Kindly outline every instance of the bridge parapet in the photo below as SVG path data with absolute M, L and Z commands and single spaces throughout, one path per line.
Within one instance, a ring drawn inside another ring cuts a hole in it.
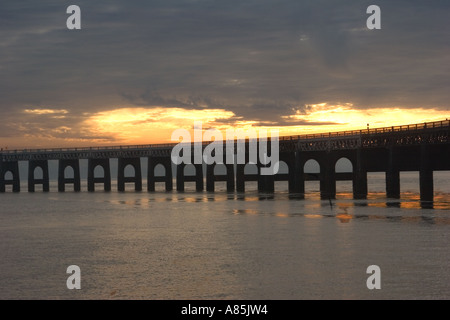
M 301 151 L 319 151 L 343 149 L 354 149 L 361 146 L 361 136 L 348 136 L 344 137 L 334 137 L 320 138 L 310 139 L 298 140 L 298 149 Z
M 170 156 L 173 145 L 145 145 L 141 146 L 109 147 L 76 148 L 70 149 L 61 148 L 49 149 L 34 149 L 12 150 L 8 150 L 0 152 L 0 158 L 4 161 L 19 161 L 42 160 L 58 160 L 63 159 L 67 160 L 74 159 L 82 159 L 121 158 L 138 157 L 161 156 Z
M 362 136 L 362 147 L 366 148 L 375 147 L 402 146 L 426 144 L 435 144 L 450 143 L 450 127 L 436 127 L 432 128 L 428 128 L 399 132 L 388 132 L 375 135 Z
M 368 148 L 415 145 L 426 144 L 435 144 L 450 143 L 450 120 L 443 121 L 404 126 L 380 128 L 366 130 L 348 131 L 324 134 L 298 136 L 298 149 L 301 151 L 319 151 L 348 149 L 354 149 L 359 147 Z

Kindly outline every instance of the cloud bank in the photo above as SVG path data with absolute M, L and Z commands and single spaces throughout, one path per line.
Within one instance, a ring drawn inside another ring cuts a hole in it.
M 217 121 L 233 124 L 237 121 L 247 121 L 259 125 L 286 126 L 324 123 L 294 116 L 308 112 L 308 106 L 317 104 L 338 105 L 350 104 L 356 110 L 400 108 L 405 109 L 428 109 L 449 113 L 450 62 L 449 21 L 450 5 L 448 1 L 384 0 L 376 1 L 382 11 L 382 30 L 366 29 L 366 9 L 373 1 L 230 0 L 226 1 L 197 0 L 103 1 L 78 1 L 82 17 L 82 30 L 66 29 L 66 9 L 70 2 L 58 1 L 20 1 L 4 0 L 0 5 L 0 116 L 4 125 L 0 129 L 0 140 L 34 136 L 33 131 L 61 135 L 72 133 L 74 139 L 88 140 L 96 136 L 82 128 L 82 124 L 98 113 L 127 108 L 183 108 L 187 110 L 221 109 L 234 115 Z M 57 111 L 43 114 L 25 112 L 39 109 Z M 110 137 L 105 135 L 101 137 L 105 143 Z

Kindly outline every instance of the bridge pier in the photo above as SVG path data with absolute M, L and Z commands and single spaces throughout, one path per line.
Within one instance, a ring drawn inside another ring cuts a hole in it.
M 298 149 L 295 154 L 295 170 L 294 177 L 295 181 L 294 188 L 294 192 L 298 194 L 300 198 L 304 198 L 305 192 L 305 178 L 304 167 L 304 163 L 302 160 L 301 152 Z
M 245 175 L 244 171 L 245 165 L 243 164 L 237 164 L 236 167 L 236 191 L 239 192 L 245 192 Z
M 148 183 L 147 187 L 148 191 L 155 191 L 155 182 L 165 182 L 165 187 L 166 191 L 172 191 L 173 189 L 172 161 L 170 157 L 148 157 L 148 168 L 147 179 Z M 155 167 L 159 164 L 163 165 L 165 169 L 165 176 L 155 176 Z
M 64 192 L 65 190 L 65 184 L 72 183 L 74 184 L 74 191 L 78 192 L 81 191 L 80 171 L 79 160 L 71 159 L 60 159 L 59 161 L 58 172 L 58 191 L 60 192 Z M 65 178 L 65 169 L 68 167 L 72 167 L 72 168 L 74 172 L 74 178 Z
M 12 185 L 13 189 L 13 192 L 20 192 L 20 177 L 19 172 L 18 161 L 0 161 L 0 192 L 5 192 L 6 190 L 5 186 L 8 185 Z M 7 172 L 11 172 L 13 177 L 11 178 L 13 179 L 5 179 L 5 176 Z
M 420 161 L 419 180 L 420 186 L 420 198 L 421 202 L 433 202 L 434 198 L 433 171 L 429 151 L 426 145 L 422 144 L 420 150 Z
M 45 192 L 49 192 L 49 174 L 48 161 L 46 160 L 32 160 L 28 161 L 28 191 L 31 192 L 35 192 L 35 185 L 40 184 L 44 185 L 43 186 L 43 191 Z M 42 179 L 35 179 L 35 177 L 34 173 L 36 168 L 38 168 L 39 167 L 42 169 L 43 175 Z
M 320 175 L 320 193 L 321 199 L 336 199 L 336 176 L 334 162 L 331 156 L 327 156 L 327 160 L 325 162 L 325 167 L 323 171 Z
M 203 177 L 203 168 L 202 164 L 193 164 L 193 165 L 195 169 L 195 175 L 193 176 L 188 176 L 184 175 L 184 169 L 186 165 L 186 164 L 182 163 L 178 165 L 177 165 L 176 169 L 177 179 L 176 184 L 177 182 L 177 191 L 184 191 L 185 183 L 186 182 L 195 182 L 196 184 L 196 191 L 203 191 L 204 186 Z
M 367 199 L 368 191 L 368 187 L 367 172 L 363 170 L 361 170 L 353 173 L 353 195 L 354 199 Z
M 245 164 L 237 164 L 236 167 L 236 191 L 241 192 L 245 192 L 245 182 L 248 181 L 259 181 L 260 178 L 258 174 L 245 174 Z M 258 170 L 259 173 L 259 168 L 257 164 Z
M 366 199 L 368 194 L 368 189 L 367 172 L 364 167 L 364 162 L 362 156 L 362 150 L 359 146 L 356 152 L 356 168 L 354 168 L 353 177 L 353 195 L 354 199 Z
M 386 174 L 386 194 L 387 198 L 400 199 L 400 171 L 399 171 L 395 152 L 392 146 L 389 148 L 388 161 L 388 168 Z
M 279 161 L 285 162 L 288 167 L 288 173 L 277 173 L 273 175 L 261 175 L 261 169 L 264 168 L 274 167 L 274 164 L 270 163 L 271 164 L 265 165 L 259 164 L 258 167 L 259 176 L 258 183 L 258 190 L 262 192 L 271 193 L 275 192 L 275 181 L 288 181 L 288 192 L 290 193 L 295 192 L 296 182 L 295 177 L 296 179 L 296 155 L 292 152 L 280 152 L 279 157 Z
M 399 199 L 400 197 L 400 175 L 399 170 L 391 170 L 393 169 L 386 171 L 386 194 L 387 198 Z
M 275 175 L 261 175 L 261 168 L 269 167 L 269 165 L 265 166 L 266 165 L 262 165 L 258 167 L 259 172 L 258 187 L 258 191 L 266 193 L 273 193 L 275 188 Z
M 274 180 L 277 181 L 288 181 L 288 192 L 290 193 L 294 193 L 296 189 L 296 155 L 292 152 L 281 152 L 280 155 L 279 160 L 285 162 L 288 167 L 288 173 L 278 173 L 274 176 Z
M 206 190 L 210 192 L 214 192 L 215 188 L 215 182 L 218 181 L 226 181 L 227 188 L 227 192 L 233 192 L 235 188 L 234 173 L 234 165 L 232 164 L 225 164 L 226 170 L 226 174 L 224 175 L 215 175 L 214 172 L 215 166 L 218 164 L 210 164 L 212 165 L 207 165 L 206 170 Z
M 95 183 L 104 183 L 104 191 L 111 191 L 111 180 L 110 163 L 110 159 L 105 159 L 90 158 L 88 161 L 88 192 L 95 192 Z M 101 166 L 104 172 L 104 177 L 95 177 L 94 171 L 97 166 Z
M 117 183 L 118 191 L 125 192 L 125 184 L 130 182 L 135 184 L 135 191 L 142 191 L 142 180 L 141 165 L 140 158 L 118 158 L 118 179 Z M 125 177 L 125 168 L 130 164 L 134 169 L 134 177 Z

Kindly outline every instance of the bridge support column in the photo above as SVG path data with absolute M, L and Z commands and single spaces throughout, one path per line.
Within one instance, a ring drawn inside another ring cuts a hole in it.
M 79 160 L 77 159 L 60 159 L 59 161 L 58 172 L 58 191 L 60 192 L 64 192 L 65 190 L 65 184 L 69 183 L 73 183 L 74 185 L 74 191 L 78 192 L 81 191 L 80 172 Z M 67 167 L 72 167 L 74 173 L 74 177 L 72 178 L 65 178 L 64 172 Z
M 88 159 L 88 191 L 92 192 L 95 191 L 95 183 L 104 183 L 104 191 L 111 191 L 111 180 L 110 163 L 110 159 L 96 159 L 90 158 L 92 159 Z M 102 166 L 104 173 L 104 177 L 95 177 L 94 171 L 97 166 Z
M 288 179 L 288 192 L 291 193 L 295 193 L 296 184 L 295 175 L 295 164 L 289 167 Z
M 165 182 L 165 191 L 173 191 L 172 161 L 170 157 L 148 157 L 148 168 L 147 179 L 148 183 L 147 187 L 148 191 L 155 191 L 155 182 Z M 160 163 L 165 169 L 165 176 L 155 176 L 155 167 Z
M 429 155 L 428 149 L 425 145 L 421 145 L 420 152 L 420 169 L 419 173 L 420 187 L 420 200 L 426 202 L 433 201 L 434 199 L 433 173 L 430 156 Z
M 254 174 L 245 174 L 245 168 L 246 164 L 237 164 L 236 167 L 236 191 L 241 192 L 245 192 L 245 182 L 248 181 L 257 181 L 258 183 L 258 190 L 262 189 L 262 186 L 259 181 L 260 177 L 258 173 Z M 257 164 L 257 169 L 259 173 L 259 167 Z
M 258 169 L 257 181 L 258 191 L 261 192 L 269 192 L 269 193 L 274 191 L 274 176 L 272 175 L 270 176 L 261 174 L 261 169 L 269 166 L 262 165 L 259 161 L 257 165 Z
M 400 199 L 400 174 L 399 170 L 397 166 L 397 161 L 395 155 L 394 148 L 390 146 L 389 150 L 388 161 L 388 169 L 386 173 L 386 196 L 389 198 Z
M 192 181 L 196 183 L 196 191 L 203 191 L 204 186 L 203 177 L 203 168 L 202 164 L 194 164 L 195 170 L 195 176 L 185 176 L 184 173 L 184 169 L 186 165 L 186 164 L 182 163 L 178 165 L 177 165 L 176 169 L 177 179 L 176 184 L 177 182 L 177 191 L 184 191 L 185 187 L 185 182 L 192 182 Z
M 305 185 L 304 168 L 304 164 L 302 160 L 301 151 L 297 149 L 295 156 L 295 182 L 294 186 L 295 186 L 294 192 L 299 194 L 300 198 L 304 198 L 305 192 Z
M 336 195 L 336 178 L 335 171 L 334 162 L 330 161 L 332 157 L 328 156 L 329 161 L 328 159 L 326 162 L 326 168 L 325 166 L 324 171 L 321 175 L 320 182 L 320 190 L 321 198 L 324 199 L 335 199 Z
M 268 166 L 262 166 L 260 167 L 259 168 L 259 173 L 260 177 L 258 181 L 258 190 L 262 192 L 269 193 L 273 193 L 275 188 L 275 175 L 269 174 L 271 175 L 262 175 L 261 173 L 261 169 L 265 167 L 270 167 Z
M 245 164 L 237 164 L 236 167 L 236 191 L 239 192 L 245 192 L 245 171 L 244 173 Z
M 399 199 L 400 197 L 400 175 L 398 170 L 389 170 L 386 174 L 386 196 L 389 198 Z
M 7 185 L 12 185 L 13 189 L 13 192 L 20 192 L 20 179 L 19 172 L 18 161 L 8 161 L 4 162 L 0 161 L 0 192 L 5 192 L 6 188 L 4 187 Z M 5 175 L 7 172 L 11 172 L 13 177 L 11 178 L 13 179 L 5 179 Z
M 177 191 L 184 191 L 184 187 L 185 179 L 184 172 L 185 164 L 183 163 L 176 166 L 176 172 L 177 178 L 176 183 L 177 187 Z
M 140 158 L 118 158 L 118 182 L 117 180 L 118 191 L 125 191 L 125 183 L 131 182 L 135 184 L 135 191 L 142 191 L 142 178 Z M 125 177 L 125 168 L 129 165 L 133 166 L 135 175 L 132 177 Z
M 362 170 L 354 172 L 353 181 L 353 195 L 354 199 L 367 199 L 368 191 L 368 189 L 367 172 Z
M 206 190 L 212 193 L 215 189 L 215 182 L 218 181 L 226 181 L 227 188 L 227 192 L 233 192 L 235 188 L 234 173 L 234 165 L 232 164 L 226 164 L 226 175 L 215 175 L 214 173 L 214 169 L 216 165 L 217 164 L 210 164 L 212 165 L 207 165 L 206 178 Z
M 43 186 L 43 191 L 45 192 L 49 192 L 49 176 L 48 161 L 46 160 L 31 160 L 29 161 L 28 162 L 28 191 L 31 192 L 35 192 L 35 185 L 38 184 L 42 184 Z M 43 175 L 42 179 L 35 179 L 35 175 L 34 174 L 35 170 L 38 166 L 42 169 Z
M 280 152 L 279 156 L 279 160 L 282 161 L 287 165 L 288 169 L 288 173 L 280 173 L 280 167 L 278 172 L 274 175 L 273 176 L 273 180 L 276 181 L 288 181 L 288 192 L 291 193 L 295 192 L 295 181 L 296 161 L 295 154 L 292 152 Z
M 354 168 L 353 177 L 353 195 L 354 199 L 366 199 L 368 193 L 367 176 L 367 172 L 364 167 L 364 162 L 362 158 L 362 150 L 360 146 L 357 151 L 356 164 L 356 168 Z

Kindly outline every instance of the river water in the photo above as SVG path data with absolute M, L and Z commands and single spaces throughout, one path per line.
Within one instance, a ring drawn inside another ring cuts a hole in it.
M 0 193 L 0 299 L 235 299 L 277 300 L 318 299 L 450 299 L 450 173 L 435 173 L 435 209 L 422 209 L 418 200 L 418 174 L 402 173 L 402 194 L 400 200 L 385 199 L 384 175 L 369 174 L 369 196 L 367 200 L 352 200 L 350 183 L 339 182 L 337 200 L 319 200 L 318 183 L 308 181 L 306 198 L 301 200 L 288 196 L 286 183 L 277 183 L 275 195 L 260 194 L 253 183 L 247 183 L 249 191 L 244 194 L 225 192 L 225 184 L 217 183 L 217 193 L 193 192 L 193 184 L 189 184 L 185 192 L 163 192 L 161 186 L 158 192 L 112 192 L 57 192 L 54 182 L 50 193 Z M 76 264 L 81 270 L 81 290 L 68 290 L 66 268 Z M 381 289 L 368 290 L 366 282 L 370 275 L 366 272 L 369 265 L 379 265 Z

